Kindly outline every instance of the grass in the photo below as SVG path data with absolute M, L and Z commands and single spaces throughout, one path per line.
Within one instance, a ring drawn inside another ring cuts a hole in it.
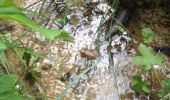
M 9 50 L 13 50 L 18 57 L 23 66 L 16 66 L 19 67 L 24 67 L 24 71 L 28 74 L 27 75 L 31 76 L 31 81 L 38 86 L 37 84 L 40 77 L 40 73 L 35 69 L 35 62 L 41 59 L 47 58 L 31 49 L 22 45 L 19 41 L 24 37 L 27 37 L 27 32 L 20 35 L 17 39 L 13 40 L 11 36 L 7 34 L 1 34 L 0 41 L 0 63 L 3 70 L 0 74 L 0 88 L 1 86 L 0 95 L 0 99 L 11 100 L 14 96 L 16 100 L 24 100 L 24 98 L 29 98 L 34 99 L 39 98 L 46 99 L 50 97 L 44 96 L 34 96 L 30 95 L 28 96 L 24 96 L 25 92 L 20 87 L 22 83 L 17 73 L 12 72 L 11 66 L 5 51 Z M 40 24 L 45 24 L 44 27 L 48 24 L 48 20 L 51 15 L 45 12 L 49 9 L 44 9 L 46 4 L 47 0 L 39 1 L 37 2 L 42 2 L 40 9 L 35 11 L 27 10 L 18 8 L 12 1 L 8 0 L 0 0 L 0 17 L 1 19 L 17 21 L 18 22 L 31 30 L 40 32 L 46 38 L 48 42 L 50 42 L 56 39 L 60 39 L 69 42 L 73 42 L 73 38 L 66 32 L 62 30 L 47 29 L 43 28 L 26 16 L 23 12 L 24 10 L 27 13 L 31 13 L 30 15 L 33 19 L 36 16 L 42 20 L 45 20 L 45 22 Z M 143 69 L 144 73 L 150 72 L 154 75 L 159 82 L 161 89 L 157 90 L 153 88 L 152 83 L 153 79 L 149 80 L 142 80 L 141 74 L 133 76 L 132 81 L 133 88 L 136 93 L 140 94 L 144 93 L 149 94 L 153 93 L 157 95 L 161 98 L 166 99 L 168 98 L 168 94 L 170 91 L 170 79 L 166 78 L 162 81 L 159 77 L 156 70 L 154 69 L 153 64 L 159 64 L 163 66 L 163 56 L 160 54 L 155 54 L 152 49 L 152 48 L 142 44 L 139 46 L 139 50 L 142 55 L 140 56 L 135 56 L 133 60 L 133 64 L 138 65 L 144 65 Z M 57 100 L 61 100 L 65 95 L 73 90 L 76 85 L 86 73 L 90 71 L 91 69 L 96 67 L 97 63 L 94 66 L 90 66 L 81 73 L 72 81 L 67 85 L 60 95 L 55 98 Z M 144 43 L 152 43 L 156 37 L 153 31 L 149 28 L 144 28 L 146 29 L 142 29 L 142 34 L 144 37 Z M 107 34 L 109 35 L 109 43 L 111 43 L 111 37 L 112 31 L 111 31 L 114 20 L 118 25 L 118 31 L 122 32 L 125 31 L 129 31 L 125 27 L 114 18 L 111 18 L 112 20 L 109 26 L 109 30 Z M 101 36 L 101 31 L 103 31 L 103 26 L 106 19 L 107 14 L 103 16 L 99 26 L 96 32 L 97 37 L 96 42 L 97 40 L 97 50 L 99 50 L 101 41 L 99 39 Z M 109 60 L 110 66 L 109 64 L 110 71 L 115 75 L 113 76 L 116 81 L 116 86 L 117 84 L 117 80 L 113 58 L 111 52 L 108 52 L 109 56 Z M 111 8 L 106 10 L 108 11 L 113 8 L 117 8 L 119 2 L 118 0 L 114 0 Z M 33 56 L 35 59 L 31 65 L 29 63 Z M 31 7 L 37 3 L 35 3 L 25 9 L 31 9 Z M 67 24 L 69 22 L 64 20 L 63 24 Z M 73 4 L 73 2 L 70 2 L 69 6 Z M 48 8 L 51 6 L 51 2 L 48 6 Z M 118 89 L 117 85 L 117 92 L 119 95 Z M 100 58 L 98 62 L 102 60 Z M 148 75 L 143 75 L 146 77 Z M 66 17 L 67 13 L 65 16 Z M 15 88 L 18 87 L 20 88 Z
M 11 100 L 12 97 L 13 99 L 14 100 L 23 100 L 24 98 L 26 99 L 27 97 L 24 97 L 22 93 L 20 93 L 18 92 L 20 91 L 15 89 L 16 84 L 22 84 L 19 82 L 19 77 L 15 74 L 18 74 L 12 71 L 17 69 L 11 69 L 13 65 L 11 65 L 10 66 L 9 61 L 6 55 L 6 51 L 10 49 L 13 50 L 18 57 L 23 66 L 14 66 L 17 67 L 22 67 L 24 66 L 26 68 L 20 68 L 22 69 L 27 73 L 29 73 L 29 76 L 32 76 L 31 79 L 33 81 L 37 81 L 39 77 L 39 73 L 34 70 L 35 69 L 30 69 L 29 70 L 30 66 L 35 66 L 29 64 L 31 59 L 32 59 L 32 56 L 37 59 L 42 59 L 47 58 L 42 55 L 29 48 L 17 43 L 25 36 L 27 36 L 27 34 L 25 33 L 15 39 L 14 41 L 11 36 L 6 36 L 9 34 L 3 34 L 0 38 L 0 64 L 1 64 L 3 69 L 4 69 L 0 76 L 0 87 L 2 87 L 4 88 L 1 88 L 0 99 Z M 47 29 L 43 28 L 38 25 L 24 14 L 23 11 L 23 9 L 21 9 L 11 0 L 1 0 L 0 3 L 0 19 L 11 20 L 15 21 L 25 26 L 30 28 L 35 31 L 37 31 L 39 32 L 49 40 L 51 41 L 57 38 L 69 42 L 73 42 L 73 38 L 66 32 L 62 30 Z M 7 84 L 9 81 L 9 85 Z M 14 77 L 15 75 L 15 79 Z

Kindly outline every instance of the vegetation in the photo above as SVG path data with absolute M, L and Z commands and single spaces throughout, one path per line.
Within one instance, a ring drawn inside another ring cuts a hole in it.
M 153 31 L 149 28 L 143 28 L 142 31 L 141 35 L 142 34 L 143 35 L 144 43 L 152 43 L 155 39 L 156 35 L 155 35 L 154 31 Z
M 28 93 L 25 85 L 22 79 L 26 79 L 31 84 L 35 84 L 41 77 L 41 73 L 36 70 L 36 64 L 37 62 L 46 58 L 44 55 L 40 54 L 32 49 L 25 46 L 17 42 L 21 37 L 19 37 L 14 41 L 10 33 L 0 33 L 0 100 L 22 100 L 33 99 L 34 97 L 33 95 Z M 164 61 L 165 63 L 165 57 L 163 53 L 159 52 L 155 52 L 151 46 L 155 41 L 156 35 L 154 31 L 150 28 L 144 28 L 141 30 L 141 34 L 143 37 L 143 43 L 140 43 L 138 47 L 139 54 L 133 57 L 132 63 L 139 68 L 139 73 L 138 73 L 131 77 L 131 87 L 137 95 L 135 96 L 145 95 L 155 96 L 161 99 L 165 100 L 169 100 L 170 86 L 170 79 L 166 77 L 160 78 L 157 73 L 163 73 L 161 69 L 165 66 Z M 5 20 L 9 20 L 14 21 L 30 29 L 39 33 L 46 38 L 46 41 L 52 41 L 58 39 L 62 40 L 66 42 L 74 42 L 73 38 L 70 34 L 63 30 L 47 29 L 40 26 L 28 17 L 26 16 L 25 11 L 26 9 L 19 8 L 12 0 L 0 0 L 0 19 Z M 61 100 L 65 94 L 73 90 L 73 87 L 77 84 L 81 77 L 91 70 L 93 68 L 97 66 L 95 65 L 87 68 L 81 73 L 77 74 L 76 78 L 67 85 L 60 95 L 56 96 L 55 100 Z M 17 72 L 12 69 L 12 65 L 8 62 L 10 62 L 7 56 L 7 51 L 12 50 L 17 56 L 22 65 L 16 67 L 23 67 L 25 76 L 19 76 Z M 61 16 L 63 17 L 56 21 L 62 26 L 62 27 L 70 22 L 66 14 Z M 99 23 L 101 24 L 97 30 L 96 34 L 97 38 L 97 49 L 99 49 L 99 39 L 101 34 L 99 32 L 102 27 L 101 27 L 104 23 L 106 16 L 103 16 L 103 20 Z M 122 25 L 123 24 L 116 22 L 121 25 L 116 25 L 116 33 L 122 33 L 128 30 Z M 116 6 L 118 5 L 118 0 L 111 0 L 114 2 L 113 5 Z M 110 65 L 113 66 L 113 59 L 110 53 L 110 60 L 112 61 Z M 109 28 L 113 28 L 111 24 Z M 109 43 L 111 40 L 109 35 L 109 37 Z M 109 33 L 110 36 L 113 33 Z M 89 15 L 88 17 L 93 17 Z
M 166 100 L 166 99 L 170 98 L 168 96 L 169 91 L 170 93 L 170 87 L 169 89 L 170 83 L 170 79 L 166 78 L 164 80 L 160 80 L 159 76 L 157 75 L 157 71 L 155 70 L 154 65 L 158 65 L 159 67 L 163 67 L 164 65 L 164 57 L 162 53 L 158 53 L 154 54 L 154 52 L 152 48 L 147 46 L 143 44 L 140 44 L 138 48 L 138 49 L 142 56 L 135 56 L 133 59 L 133 64 L 140 66 L 143 65 L 144 68 L 141 67 L 142 71 L 143 69 L 143 74 L 138 74 L 132 77 L 132 88 L 137 94 L 138 95 L 145 93 L 152 95 L 156 95 L 161 98 Z M 152 43 L 155 39 L 155 35 L 153 31 L 149 28 L 143 28 L 142 30 L 142 34 L 144 37 L 144 43 Z M 158 89 L 155 89 L 153 82 L 153 78 L 156 77 L 157 80 L 154 80 L 154 81 L 158 81 L 160 83 L 158 84 L 162 86 L 162 89 L 156 90 Z M 148 77 L 147 73 L 150 73 L 151 78 L 146 78 Z M 145 77 L 142 77 L 143 76 Z
M 18 100 L 25 100 L 23 96 L 22 95 L 21 96 L 22 92 L 20 89 L 20 85 L 18 84 L 19 80 L 19 77 L 17 75 L 13 74 L 0 74 L 0 89 L 1 87 L 0 94 L 0 100 L 15 100 L 13 99 Z
M 45 57 L 34 51 L 30 48 L 28 48 L 16 43 L 16 41 L 12 41 L 12 37 L 8 34 L 1 34 L 0 41 L 0 62 L 2 65 L 3 69 L 5 69 L 0 75 L 0 89 L 1 87 L 0 94 L 0 100 L 25 100 L 26 98 L 25 96 L 24 98 L 22 91 L 19 89 L 21 88 L 20 85 L 21 84 L 19 80 L 20 80 L 18 76 L 11 70 L 10 65 L 7 58 L 6 53 L 7 50 L 12 49 L 17 54 L 20 59 L 20 60 L 25 67 L 25 70 L 27 73 L 26 79 L 27 78 L 31 79 L 31 82 L 37 81 L 40 76 L 40 73 L 35 70 L 33 66 L 34 66 L 34 62 L 32 65 L 29 65 L 29 64 L 31 57 L 34 57 L 34 60 L 41 59 L 45 58 Z M 24 10 L 16 6 L 16 4 L 12 1 L 14 0 L 0 0 L 0 19 L 11 20 L 16 21 L 21 24 L 34 30 L 39 32 L 49 40 L 60 39 L 65 40 L 63 41 L 73 42 L 73 38 L 66 32 L 62 30 L 46 29 L 39 26 L 33 21 L 26 16 L 23 12 L 24 12 Z M 32 66 L 32 68 L 27 68 L 30 66 Z
M 152 68 L 154 64 L 157 65 L 163 66 L 163 60 L 164 62 L 163 55 L 160 53 L 154 54 L 154 53 L 151 47 L 147 47 L 143 44 L 140 44 L 138 48 L 138 49 L 142 56 L 138 56 L 134 57 L 133 62 L 134 64 L 139 65 L 144 65 L 144 69 L 147 70 L 149 70 L 154 69 Z
M 40 27 L 35 23 L 27 17 L 24 14 L 21 8 L 19 8 L 14 4 L 12 0 L 1 0 L 0 3 L 0 18 L 3 19 L 7 19 L 14 20 L 26 26 L 31 28 L 32 29 L 39 32 L 48 39 L 51 40 L 58 39 L 56 38 L 62 39 L 66 41 L 70 41 L 73 42 L 73 40 L 71 36 L 66 32 L 62 30 L 58 30 L 46 29 Z

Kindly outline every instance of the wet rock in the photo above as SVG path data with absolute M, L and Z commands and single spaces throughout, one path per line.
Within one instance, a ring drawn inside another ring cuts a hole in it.
M 96 51 L 98 50 L 93 49 L 89 50 L 91 49 L 82 48 L 84 49 L 79 50 L 80 56 L 88 59 L 92 60 L 96 59 L 99 55 L 100 54 Z
M 75 26 L 76 26 L 80 23 L 80 19 L 75 15 L 74 15 L 70 17 L 70 23 Z

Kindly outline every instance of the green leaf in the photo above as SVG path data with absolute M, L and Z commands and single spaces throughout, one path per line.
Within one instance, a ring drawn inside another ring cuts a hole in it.
M 21 14 L 22 15 L 23 14 L 21 9 L 16 7 L 10 6 L 8 7 L 0 7 L 0 14 Z
M 166 91 L 161 91 L 158 95 L 159 97 L 163 97 L 167 95 L 169 93 Z
M 14 0 L 0 0 L 0 7 L 9 6 L 16 6 L 13 1 Z
M 152 65 L 155 64 L 162 66 L 165 65 L 163 63 L 164 59 L 163 55 L 160 53 L 154 54 L 154 53 L 151 47 L 147 47 L 143 44 L 140 44 L 138 48 L 138 49 L 142 56 L 137 56 L 133 58 L 133 64 L 140 65 L 144 65 L 144 69 L 147 70 L 148 70 L 152 69 Z
M 136 93 L 137 92 L 141 92 L 142 90 L 142 88 L 143 84 L 141 83 L 137 83 L 139 84 L 133 85 L 133 88 Z
M 123 27 L 119 25 L 116 27 L 116 31 L 119 32 L 124 32 L 125 31 Z
M 143 85 L 145 86 L 142 86 L 142 90 L 147 93 L 150 93 L 151 91 L 150 87 L 146 86 L 148 85 Z
M 60 30 L 48 29 L 40 28 L 38 31 L 42 33 L 42 35 L 46 37 L 47 39 L 52 40 L 57 39 L 61 39 L 65 41 L 72 42 L 73 42 L 73 38 L 66 32 L 64 30 Z
M 137 75 L 136 75 L 132 77 L 132 81 L 133 89 L 134 91 L 139 93 L 140 92 L 145 91 L 143 92 L 150 93 L 151 92 L 150 83 L 149 81 L 142 81 L 141 77 Z
M 137 92 L 141 92 L 142 90 L 142 88 L 143 84 L 140 76 L 136 75 L 132 77 L 132 82 L 134 91 Z
M 8 60 L 7 58 L 4 50 L 1 50 L 0 53 L 0 62 L 3 66 L 4 68 L 7 72 L 7 74 L 10 70 Z
M 38 58 L 42 59 L 46 58 L 46 57 L 37 52 L 30 48 L 20 47 L 22 46 L 17 45 L 13 45 L 11 46 L 13 50 L 17 53 L 18 56 L 22 59 L 24 55 L 24 53 L 27 53 L 32 55 Z
M 0 42 L 0 51 L 2 51 L 8 49 L 8 46 L 4 43 L 1 41 Z
M 32 56 L 33 56 L 37 58 L 38 59 L 43 59 L 47 57 L 45 57 L 37 52 L 36 52 L 33 50 L 29 48 L 22 47 L 16 44 L 12 44 L 10 47 L 15 51 L 17 55 L 20 59 L 21 61 L 24 65 L 24 66 L 28 66 L 29 63 L 31 58 L 29 57 Z M 28 55 L 23 55 L 26 54 Z
M 66 25 L 69 21 L 69 20 L 66 15 L 64 16 L 60 19 L 59 19 L 58 23 L 62 25 L 62 26 Z
M 163 81 L 163 89 L 165 90 L 169 90 L 170 93 L 170 79 L 167 79 Z
M 144 81 L 143 83 L 142 90 L 147 93 L 150 93 L 151 91 L 150 83 L 148 81 Z
M 8 91 L 4 93 L 0 94 L 0 100 L 25 100 L 23 96 L 20 95 L 22 94 L 19 94 L 17 90 L 11 90 L 9 91 Z
M 19 79 L 18 76 L 17 76 L 13 74 L 7 74 L 9 75 L 4 74 L 0 74 L 0 94 L 10 90 L 12 90 L 16 87 L 15 86 Z
M 132 77 L 132 82 L 133 84 L 137 84 L 141 82 L 142 81 L 140 76 L 136 75 Z
M 155 35 L 154 31 L 153 31 L 149 28 L 143 28 L 142 30 L 142 34 L 144 38 L 144 43 L 152 43 L 155 39 L 156 35 Z
M 1 0 L 0 2 L 2 2 L 0 6 L 0 19 L 8 19 L 16 21 L 34 30 L 34 31 L 38 31 L 39 32 L 48 39 L 51 40 L 58 39 L 62 39 L 69 42 L 73 42 L 73 38 L 69 35 L 70 34 L 62 30 L 61 30 L 45 29 L 40 27 L 30 19 L 23 14 L 21 9 L 17 7 L 16 6 L 13 2 L 12 4 L 12 0 Z
M 170 86 L 170 79 L 167 79 L 163 80 L 162 84 L 162 88 L 160 92 L 158 94 L 159 97 L 163 98 L 163 100 L 169 100 Z
M 17 91 L 15 87 L 19 80 L 19 77 L 17 75 L 13 74 L 0 74 L 0 100 L 24 100 L 23 96 L 20 95 L 18 91 Z

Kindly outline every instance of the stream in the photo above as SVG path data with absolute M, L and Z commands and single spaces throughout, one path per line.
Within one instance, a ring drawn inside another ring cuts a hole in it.
M 132 63 L 132 59 L 136 53 L 135 48 L 132 47 L 133 43 L 139 43 L 132 38 L 130 33 L 120 25 L 115 25 L 115 27 L 111 27 L 116 23 L 123 24 L 122 19 L 126 20 L 126 16 L 122 16 L 118 17 L 117 22 L 113 22 L 110 20 L 117 10 L 110 6 L 106 0 L 63 0 L 50 0 L 39 1 L 37 0 L 26 0 L 24 6 L 33 12 L 25 12 L 29 17 L 33 19 L 39 24 L 47 28 L 58 29 L 62 29 L 69 33 L 74 38 L 74 42 L 70 43 L 58 40 L 52 41 L 48 41 L 42 36 L 37 31 L 33 36 L 32 34 L 32 39 L 25 39 L 26 43 L 37 51 L 45 55 L 49 58 L 37 63 L 37 70 L 41 72 L 41 78 L 38 85 L 39 91 L 49 97 L 49 100 L 56 100 L 58 96 L 60 96 L 62 92 L 65 88 L 87 69 L 90 69 L 82 75 L 80 80 L 75 84 L 68 89 L 67 93 L 63 95 L 62 99 L 65 100 L 139 100 L 134 96 L 134 91 L 130 88 L 130 84 L 131 76 L 135 75 L 139 71 Z M 32 13 L 37 12 L 39 13 Z

